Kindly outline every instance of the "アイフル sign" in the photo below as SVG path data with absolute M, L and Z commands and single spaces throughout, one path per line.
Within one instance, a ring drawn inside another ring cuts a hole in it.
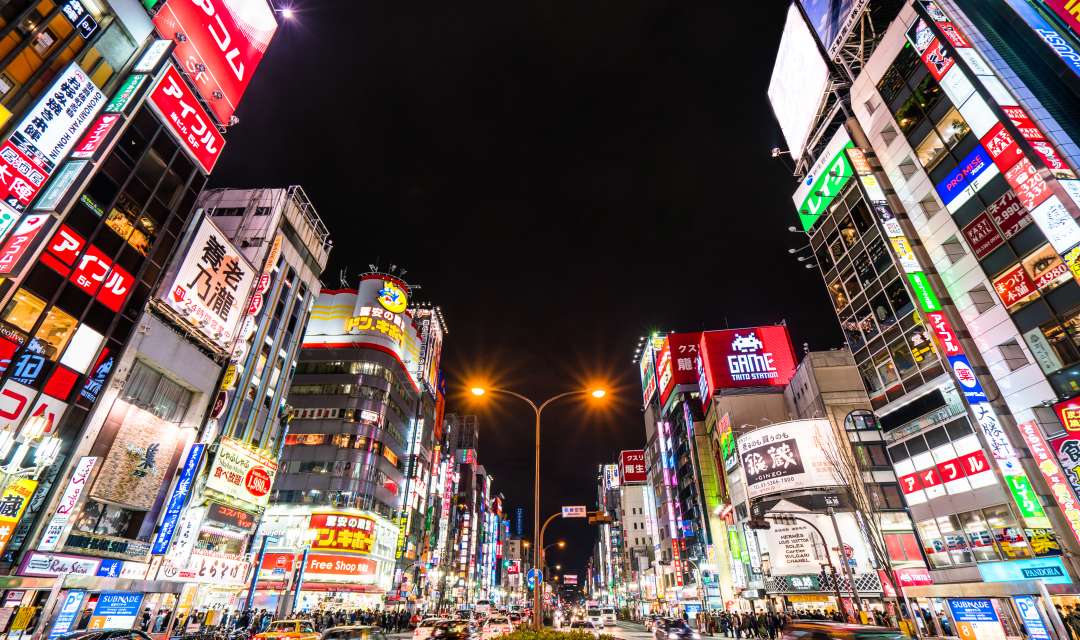
M 187 152 L 200 166 L 207 173 L 211 173 L 226 142 L 212 120 L 192 93 L 174 66 L 168 65 L 151 91 L 147 101 L 159 114 Z

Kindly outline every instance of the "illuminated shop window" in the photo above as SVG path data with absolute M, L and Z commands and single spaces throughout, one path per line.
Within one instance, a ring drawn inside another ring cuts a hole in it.
M 1014 559 L 1031 558 L 1034 554 L 1010 510 L 1005 504 L 983 509 L 984 515 L 995 540 L 1006 559 Z
M 1000 552 L 993 535 L 981 511 L 977 510 L 958 514 L 958 517 L 967 535 L 975 559 L 980 562 L 996 561 L 1001 560 Z
M 78 322 L 74 317 L 54 306 L 48 312 L 35 335 L 35 339 L 46 345 L 44 353 L 50 360 L 55 360 L 77 328 Z
M 3 311 L 3 321 L 20 329 L 26 333 L 30 332 L 46 306 L 45 301 L 21 287 L 16 292 Z

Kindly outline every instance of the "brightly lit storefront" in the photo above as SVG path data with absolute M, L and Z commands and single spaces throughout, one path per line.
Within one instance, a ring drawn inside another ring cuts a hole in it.
M 254 607 L 287 612 L 295 597 L 295 611 L 310 611 L 328 608 L 380 608 L 392 586 L 398 526 L 372 511 L 315 508 L 299 505 L 280 505 L 268 509 L 259 531 L 259 545 L 266 538 L 266 550 L 261 559 Z

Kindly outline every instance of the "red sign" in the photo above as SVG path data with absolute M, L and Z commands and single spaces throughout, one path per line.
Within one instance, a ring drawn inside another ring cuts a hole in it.
M 898 478 L 899 484 L 903 493 L 908 494 L 978 474 L 991 471 L 991 468 L 983 451 L 979 449 L 942 463 Z
M 644 450 L 623 450 L 620 454 L 621 477 L 623 484 L 628 484 L 645 483 L 647 479 L 645 456 Z
M 1042 4 L 1046 5 L 1054 11 L 1076 35 L 1080 35 L 1080 18 L 1075 0 L 1042 0 Z
M 980 260 L 989 254 L 1004 243 L 1004 239 L 986 212 L 984 211 L 968 224 L 964 226 L 962 230 L 974 254 Z
M 258 524 L 256 516 L 246 511 L 215 502 L 211 502 L 207 514 L 209 520 L 249 531 L 254 531 Z
M 1032 210 L 1047 199 L 1051 194 L 1050 188 L 1039 174 L 1037 170 L 1028 159 L 1024 158 L 1005 173 L 1005 179 L 1016 193 L 1020 203 L 1027 210 Z
M 335 554 L 309 554 L 304 573 L 306 580 L 318 581 L 320 576 L 328 577 L 332 580 L 340 580 L 346 577 L 355 579 L 375 576 L 377 565 L 375 560 L 361 557 Z
M 1023 108 L 1015 106 L 1001 106 L 1002 110 L 1006 113 L 1006 115 L 1017 128 L 1024 139 L 1030 141 L 1041 141 L 1046 139 L 1035 123 L 1030 118 Z
M 39 158 L 32 158 L 14 145 L 10 139 L 5 141 L 0 147 L 0 192 L 7 203 L 18 210 L 25 210 L 40 191 L 51 172 L 42 166 L 44 161 Z
M 264 469 L 260 467 L 254 467 L 248 471 L 245 477 L 244 484 L 248 492 L 257 497 L 261 497 L 269 493 L 272 482 L 268 472 Z
M 220 123 L 228 125 L 277 27 L 273 12 L 263 0 L 167 0 L 154 16 L 153 21 L 158 31 L 164 38 L 176 40 L 174 56 L 194 82 L 200 94 L 210 107 Z
M 521 560 L 509 560 L 506 569 L 506 575 L 516 575 L 521 573 Z
M 206 173 L 210 173 L 217 161 L 225 141 L 212 120 L 193 95 L 175 67 L 169 65 L 165 69 L 158 82 L 150 93 L 149 102 L 165 121 L 174 134 Z
M 741 329 L 708 331 L 702 333 L 699 348 L 703 367 L 710 394 L 720 389 L 767 386 L 785 386 L 794 375 L 797 362 L 787 329 L 783 326 L 764 326 Z
M 965 37 L 955 25 L 953 22 L 934 22 L 938 27 L 947 40 L 956 48 L 971 48 Z
M 922 56 L 925 65 L 935 79 L 940 82 L 942 78 L 953 66 L 955 62 L 942 43 L 935 38 L 926 49 Z
M 1080 541 L 1080 503 L 1075 495 L 1060 466 L 1056 455 L 1051 449 L 1035 420 L 1017 425 L 1030 451 L 1045 479 L 1063 515 L 1069 523 L 1076 540 Z
M 94 245 L 86 246 L 86 241 L 77 233 L 66 225 L 62 225 L 49 243 L 46 251 L 41 257 L 41 262 L 67 278 L 86 293 L 92 296 L 96 294 L 99 301 L 113 311 L 119 311 L 133 285 L 134 277 L 118 265 L 114 265 L 108 257 Z M 80 260 L 79 254 L 86 248 Z
M 661 407 L 665 404 L 672 390 L 678 385 L 691 384 L 697 386 L 696 360 L 701 336 L 700 332 L 688 333 L 670 334 L 664 337 L 662 347 L 656 354 L 657 363 L 656 367 Z
M 97 118 L 72 152 L 72 157 L 79 158 L 87 158 L 92 156 L 102 145 L 109 133 L 120 120 L 120 114 L 102 113 Z
M 927 568 L 904 568 L 894 570 L 893 572 L 900 584 L 901 588 L 912 586 L 931 585 L 933 581 Z
M 1037 287 L 1021 264 L 1017 264 L 993 280 L 993 285 L 999 297 L 1007 308 L 1029 301 L 1037 296 Z
M 1005 128 L 1002 122 L 997 122 L 993 128 L 982 137 L 981 141 L 1000 171 L 1005 172 L 1023 158 L 1023 153 L 1016 141 Z
M 936 336 L 945 356 L 950 356 L 959 355 L 963 353 L 956 335 L 952 329 L 951 324 L 943 312 L 927 312 L 926 314 L 931 331 Z
M 1072 432 L 1080 432 L 1080 398 L 1057 403 L 1054 407 L 1062 424 L 1067 431 Z
M 1015 193 L 1009 189 L 985 210 L 1002 233 L 1005 239 L 1010 239 L 1027 226 L 1032 223 L 1032 219 L 1021 205 Z
M 13 273 L 21 259 L 31 247 L 34 241 L 44 228 L 49 225 L 51 218 L 47 215 L 28 215 L 23 218 L 0 249 L 0 274 Z

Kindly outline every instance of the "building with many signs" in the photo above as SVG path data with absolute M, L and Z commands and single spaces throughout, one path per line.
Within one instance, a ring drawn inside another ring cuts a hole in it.
M 965 604 L 992 611 L 986 633 L 1013 634 L 1021 622 L 1041 628 L 1060 624 L 1055 606 L 1075 603 L 1079 575 L 1074 560 L 1080 535 L 1074 435 L 1077 351 L 1071 328 L 1080 307 L 1076 262 L 1080 247 L 1077 129 L 1079 26 L 1063 2 L 888 2 L 872 11 L 854 3 L 827 34 L 805 1 L 791 7 L 770 91 L 774 104 L 807 106 L 776 111 L 800 180 L 792 197 L 803 230 L 862 378 L 921 549 L 889 549 L 899 557 L 921 551 L 930 571 L 910 575 L 901 586 L 923 634 L 940 634 L 970 620 Z M 849 26 L 871 23 L 870 39 L 850 31 Z
M 400 576 L 406 570 L 416 570 L 422 552 L 428 491 L 433 474 L 438 400 L 438 360 L 445 328 L 439 308 L 410 305 L 411 288 L 396 271 L 374 271 L 360 275 L 356 289 L 322 289 L 315 302 L 290 392 L 291 422 L 281 458 L 281 471 L 274 484 L 271 529 L 278 518 L 309 517 L 309 531 L 318 536 L 318 520 L 332 512 L 338 524 L 347 523 L 345 535 L 354 539 L 358 534 L 353 521 L 373 536 L 371 551 L 338 549 L 342 560 L 365 558 L 364 571 L 302 578 L 304 591 L 319 591 L 364 607 L 398 598 L 402 585 L 416 582 Z M 271 552 L 295 550 L 294 541 L 280 539 L 268 547 Z

